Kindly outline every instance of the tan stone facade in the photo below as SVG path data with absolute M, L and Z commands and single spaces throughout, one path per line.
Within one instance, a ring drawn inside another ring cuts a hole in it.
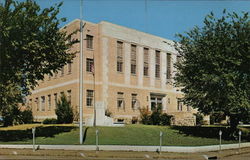
M 175 69 L 173 65 L 177 60 L 177 52 L 168 44 L 173 44 L 172 41 L 159 37 L 131 29 L 106 22 L 102 22 L 95 24 L 88 22 L 84 22 L 83 36 L 84 38 L 83 44 L 84 48 L 83 53 L 84 78 L 83 85 L 83 116 L 85 121 L 93 117 L 94 103 L 98 111 L 97 120 L 105 110 L 111 111 L 114 122 L 122 122 L 131 123 L 131 120 L 140 118 L 139 108 L 145 107 L 150 110 L 158 104 L 162 105 L 162 111 L 175 116 L 174 124 L 186 124 L 191 125 L 195 122 L 191 120 L 195 111 L 191 108 L 183 105 L 178 100 L 183 96 L 179 89 L 173 87 L 173 78 Z M 77 51 L 76 56 L 71 64 L 65 65 L 63 69 L 52 76 L 46 76 L 44 80 L 34 89 L 28 98 L 28 105 L 32 107 L 33 113 L 36 120 L 40 121 L 46 118 L 56 118 L 55 111 L 55 101 L 59 99 L 62 92 L 69 98 L 75 111 L 79 111 L 79 43 L 72 46 L 72 51 Z M 75 20 L 63 28 L 70 34 L 79 28 L 80 20 Z M 72 34 L 72 39 L 80 39 L 80 33 Z

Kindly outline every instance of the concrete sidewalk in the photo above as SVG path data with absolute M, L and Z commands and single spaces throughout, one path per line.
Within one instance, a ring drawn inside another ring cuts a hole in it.
M 196 147 L 190 146 L 162 146 L 161 149 L 162 152 L 169 152 L 190 153 L 201 152 L 218 151 L 219 149 L 219 145 L 212 145 L 210 146 L 194 146 Z M 160 146 L 139 146 L 119 145 L 98 145 L 99 150 L 106 151 L 144 151 L 153 152 L 158 151 L 160 150 Z M 45 149 L 54 150 L 58 149 L 63 150 L 81 150 L 92 151 L 96 150 L 96 145 L 36 145 L 37 148 L 39 146 L 39 149 Z M 0 148 L 7 148 L 26 149 L 32 149 L 34 145 L 0 145 Z M 239 148 L 239 144 L 225 144 L 220 146 L 222 150 L 229 149 L 234 149 Z M 250 147 L 250 143 L 241 143 L 241 148 L 248 147 Z

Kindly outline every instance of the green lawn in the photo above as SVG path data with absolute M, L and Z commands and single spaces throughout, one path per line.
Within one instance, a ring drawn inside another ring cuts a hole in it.
M 99 144 L 108 145 L 159 145 L 159 135 L 161 130 L 163 133 L 163 145 L 178 146 L 192 146 L 211 145 L 215 145 L 219 143 L 219 140 L 215 138 L 208 138 L 196 137 L 179 133 L 179 131 L 169 128 L 171 127 L 158 126 L 134 125 L 128 125 L 124 127 L 96 127 L 99 131 Z M 36 143 L 39 144 L 79 144 L 79 128 L 74 128 L 67 132 L 62 132 L 58 134 L 55 134 L 51 136 L 41 137 L 36 137 Z M 88 127 L 86 132 L 86 137 L 83 144 L 95 144 L 95 132 L 96 128 L 92 127 Z M 24 139 L 20 141 L 16 141 L 0 142 L 0 144 L 31 144 L 33 139 Z M 232 143 L 236 143 L 236 141 L 224 141 L 223 139 L 222 143 L 225 144 Z M 4 129 L 0 128 L 0 132 Z

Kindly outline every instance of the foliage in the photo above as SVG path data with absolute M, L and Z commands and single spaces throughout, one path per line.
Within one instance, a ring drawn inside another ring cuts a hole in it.
M 244 121 L 250 118 L 250 70 L 249 66 L 250 58 L 250 54 L 249 50 L 250 46 L 250 30 L 249 13 L 243 13 L 243 15 L 239 15 L 235 13 L 229 14 L 224 9 L 222 18 L 216 18 L 212 13 L 205 17 L 203 28 L 195 27 L 184 35 L 180 34 L 178 36 L 180 41 L 174 45 L 182 57 L 179 62 L 175 64 L 177 71 L 176 76 L 177 86 L 183 86 L 182 90 L 185 94 L 184 101 L 187 105 L 197 108 L 201 112 L 206 115 L 215 112 L 222 112 L 231 118 L 231 125 L 234 129 L 239 121 Z
M 56 108 L 55 112 L 57 116 L 57 123 L 61 124 L 62 123 L 72 123 L 73 121 L 74 116 L 73 114 L 73 110 L 71 106 L 70 101 L 68 101 L 64 93 L 61 96 L 60 100 L 56 103 Z
M 212 113 L 210 116 L 210 124 L 219 123 L 221 123 L 222 120 L 225 120 L 226 117 L 225 116 L 222 112 L 218 112 L 216 113 Z
M 196 125 L 199 126 L 203 125 L 203 121 L 204 123 L 203 119 L 203 115 L 200 113 L 198 112 L 194 114 L 196 117 Z
M 6 0 L 5 3 L 0 3 L 0 52 L 1 50 L 0 59 L 0 110 L 10 108 L 12 104 L 18 103 L 22 102 L 24 96 L 28 95 L 31 88 L 32 89 L 37 85 L 39 80 L 43 80 L 46 73 L 51 75 L 73 59 L 75 53 L 68 53 L 69 49 L 73 42 L 65 43 L 70 38 L 63 30 L 59 30 L 60 23 L 65 21 L 65 18 L 59 19 L 57 17 L 61 3 L 52 7 L 41 9 L 39 5 L 33 0 L 20 1 L 14 0 Z
M 149 110 L 146 108 L 144 107 L 139 109 L 140 113 L 141 123 L 144 124 L 149 124 L 147 125 L 151 124 L 151 114 Z
M 53 118 L 45 118 L 47 119 L 43 120 L 43 124 L 57 124 L 57 119 Z
M 19 119 L 20 123 L 24 124 L 27 124 L 32 123 L 34 118 L 33 117 L 32 110 L 31 109 L 28 109 L 21 111 L 20 117 L 20 121 Z
M 162 109 L 161 105 L 157 105 L 159 106 L 155 108 L 152 112 L 148 111 L 148 109 L 144 108 L 140 109 L 141 121 L 142 124 L 153 125 L 170 125 L 171 123 L 171 121 L 172 115 L 168 115 L 167 113 L 162 113 Z
M 170 115 L 166 114 L 168 113 L 164 113 L 160 115 L 161 125 L 165 125 L 164 126 L 172 124 L 171 123 L 171 118 L 174 116 Z
M 110 117 L 112 116 L 112 112 L 107 109 L 105 111 L 105 116 Z
M 28 109 L 21 111 L 19 107 L 17 106 L 19 105 L 12 105 L 12 106 L 8 108 L 3 110 L 2 114 L 3 120 L 3 125 L 6 126 L 10 126 L 14 124 L 16 125 L 17 124 L 24 124 L 31 123 L 33 122 L 33 118 L 32 111 L 29 109 Z

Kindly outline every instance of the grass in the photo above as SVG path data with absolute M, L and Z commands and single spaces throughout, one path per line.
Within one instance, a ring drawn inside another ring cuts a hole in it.
M 86 136 L 84 142 L 87 145 L 91 145 L 95 144 L 95 132 L 97 128 L 99 131 L 99 144 L 104 145 L 159 145 L 159 135 L 161 130 L 163 133 L 163 145 L 172 146 L 192 146 L 213 145 L 217 145 L 219 142 L 219 140 L 215 138 L 206 138 L 195 136 L 183 134 L 178 131 L 167 126 L 158 126 L 136 125 L 128 125 L 124 127 L 96 127 L 98 128 L 90 127 L 84 128 L 86 132 Z M 62 132 L 58 134 L 53 135 L 44 137 L 44 136 L 36 138 L 36 143 L 39 144 L 62 144 L 60 145 L 67 144 L 79 144 L 79 128 L 74 128 L 67 132 Z M 0 144 L 31 144 L 33 139 L 25 139 L 16 141 L 0 142 Z M 15 131 L 18 129 L 22 130 L 29 129 L 35 126 L 40 126 L 37 124 L 33 125 L 25 125 L 15 126 Z M 228 141 L 222 140 L 223 144 L 233 143 L 237 143 L 237 141 L 231 141 L 233 140 Z M 0 128 L 0 132 L 14 129 L 11 127 L 9 128 Z M 42 127 L 46 127 L 50 126 L 50 128 L 56 125 L 42 125 Z M 63 127 L 72 127 L 72 125 L 63 125 Z

